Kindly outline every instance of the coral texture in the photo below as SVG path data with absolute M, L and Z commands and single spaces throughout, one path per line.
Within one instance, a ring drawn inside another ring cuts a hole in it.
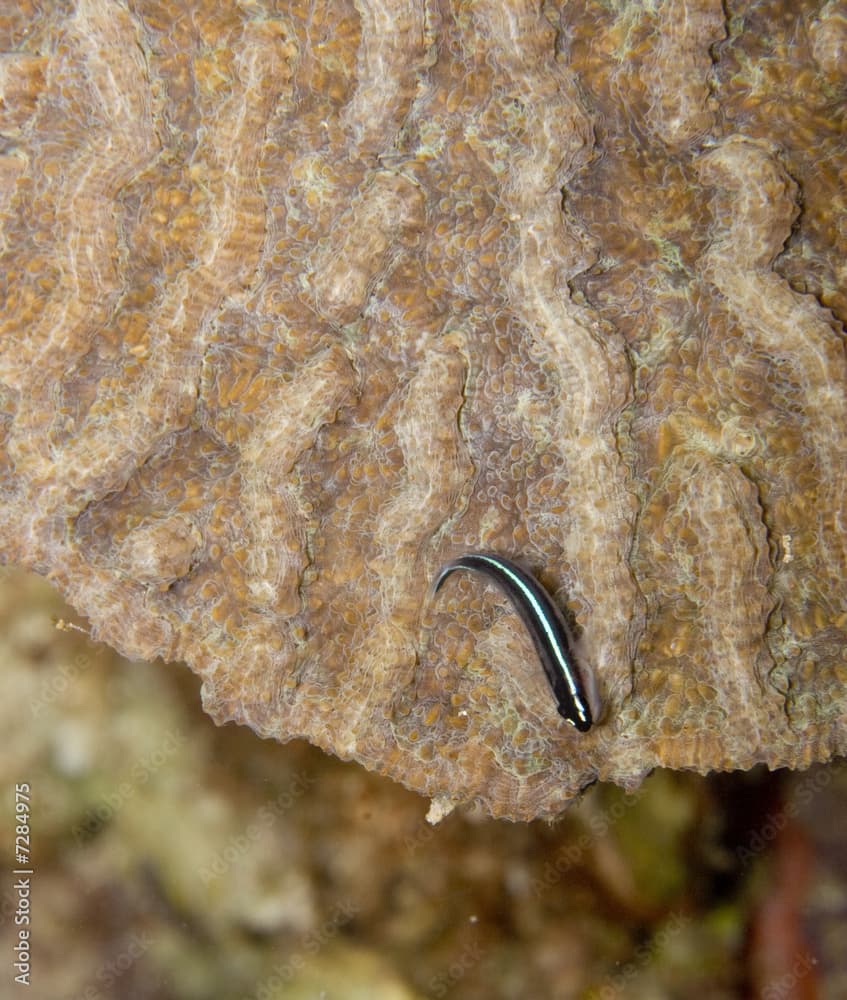
M 0 544 L 5 558 L 44 572 L 90 620 L 95 636 L 131 656 L 183 659 L 202 677 L 206 711 L 282 740 L 299 735 L 434 797 L 438 811 L 474 798 L 495 816 L 552 816 L 597 777 L 632 787 L 655 765 L 701 769 L 808 764 L 847 750 L 847 359 L 842 324 L 847 314 L 846 4 L 659 0 L 654 4 L 509 0 L 353 0 L 320 6 L 296 0 L 56 0 L 0 6 Z M 585 737 L 562 723 L 522 627 L 495 589 L 462 574 L 431 599 L 427 584 L 444 560 L 477 548 L 494 549 L 531 567 L 569 610 L 606 706 L 601 722 Z

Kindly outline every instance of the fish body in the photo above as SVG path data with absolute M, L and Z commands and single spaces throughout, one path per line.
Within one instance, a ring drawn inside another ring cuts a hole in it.
M 558 713 L 581 732 L 588 732 L 596 717 L 596 698 L 592 697 L 593 676 L 577 652 L 572 634 L 560 611 L 542 585 L 529 573 L 517 564 L 495 553 L 483 552 L 469 552 L 443 565 L 433 583 L 433 593 L 437 593 L 448 577 L 456 571 L 467 570 L 481 573 L 494 582 L 507 597 L 528 630 L 557 704 Z

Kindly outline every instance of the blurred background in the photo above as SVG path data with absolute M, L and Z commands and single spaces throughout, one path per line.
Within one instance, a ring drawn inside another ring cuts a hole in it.
M 0 717 L 3 808 L 0 812 L 0 940 L 3 956 L 0 997 L 146 1000 L 211 998 L 416 1000 L 423 998 L 748 998 L 847 998 L 847 771 L 842 760 L 801 773 L 756 771 L 708 776 L 656 770 L 632 796 L 613 786 L 594 785 L 557 823 L 509 824 L 463 809 L 432 827 L 425 820 L 429 802 L 386 780 L 297 741 L 282 745 L 261 740 L 246 728 L 216 727 L 201 709 L 198 680 L 181 664 L 128 662 L 64 623 L 83 625 L 46 582 L 30 574 L 0 568 Z M 15 785 L 29 783 L 32 844 L 30 986 L 14 982 L 21 899 L 15 884 Z

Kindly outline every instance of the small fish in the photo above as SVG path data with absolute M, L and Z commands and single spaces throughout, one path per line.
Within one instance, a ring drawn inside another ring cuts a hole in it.
M 513 562 L 494 553 L 470 552 L 446 563 L 440 570 L 433 584 L 433 594 L 438 592 L 447 577 L 457 570 L 477 571 L 487 576 L 505 593 L 528 630 L 555 698 L 560 715 L 581 732 L 589 731 L 596 716 L 596 693 L 593 688 L 593 674 L 578 660 L 572 635 L 563 617 L 546 591 L 534 577 Z

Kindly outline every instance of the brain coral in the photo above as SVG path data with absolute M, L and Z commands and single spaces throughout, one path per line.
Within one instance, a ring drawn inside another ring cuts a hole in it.
M 0 5 L 0 544 L 5 558 L 46 574 L 90 621 L 94 635 L 131 656 L 183 659 L 202 677 L 206 711 L 281 740 L 301 736 L 435 798 L 440 807 L 474 799 L 495 816 L 552 816 L 597 777 L 634 787 L 652 767 L 721 768 L 810 764 L 847 749 L 847 360 L 845 356 L 847 3 L 778 0 L 614 0 L 335 0 L 18 0 Z M 522 560 L 566 608 L 596 674 L 605 714 L 587 736 L 562 723 L 522 625 L 498 592 L 476 575 L 459 574 L 433 599 L 427 585 L 444 560 L 480 547 Z

